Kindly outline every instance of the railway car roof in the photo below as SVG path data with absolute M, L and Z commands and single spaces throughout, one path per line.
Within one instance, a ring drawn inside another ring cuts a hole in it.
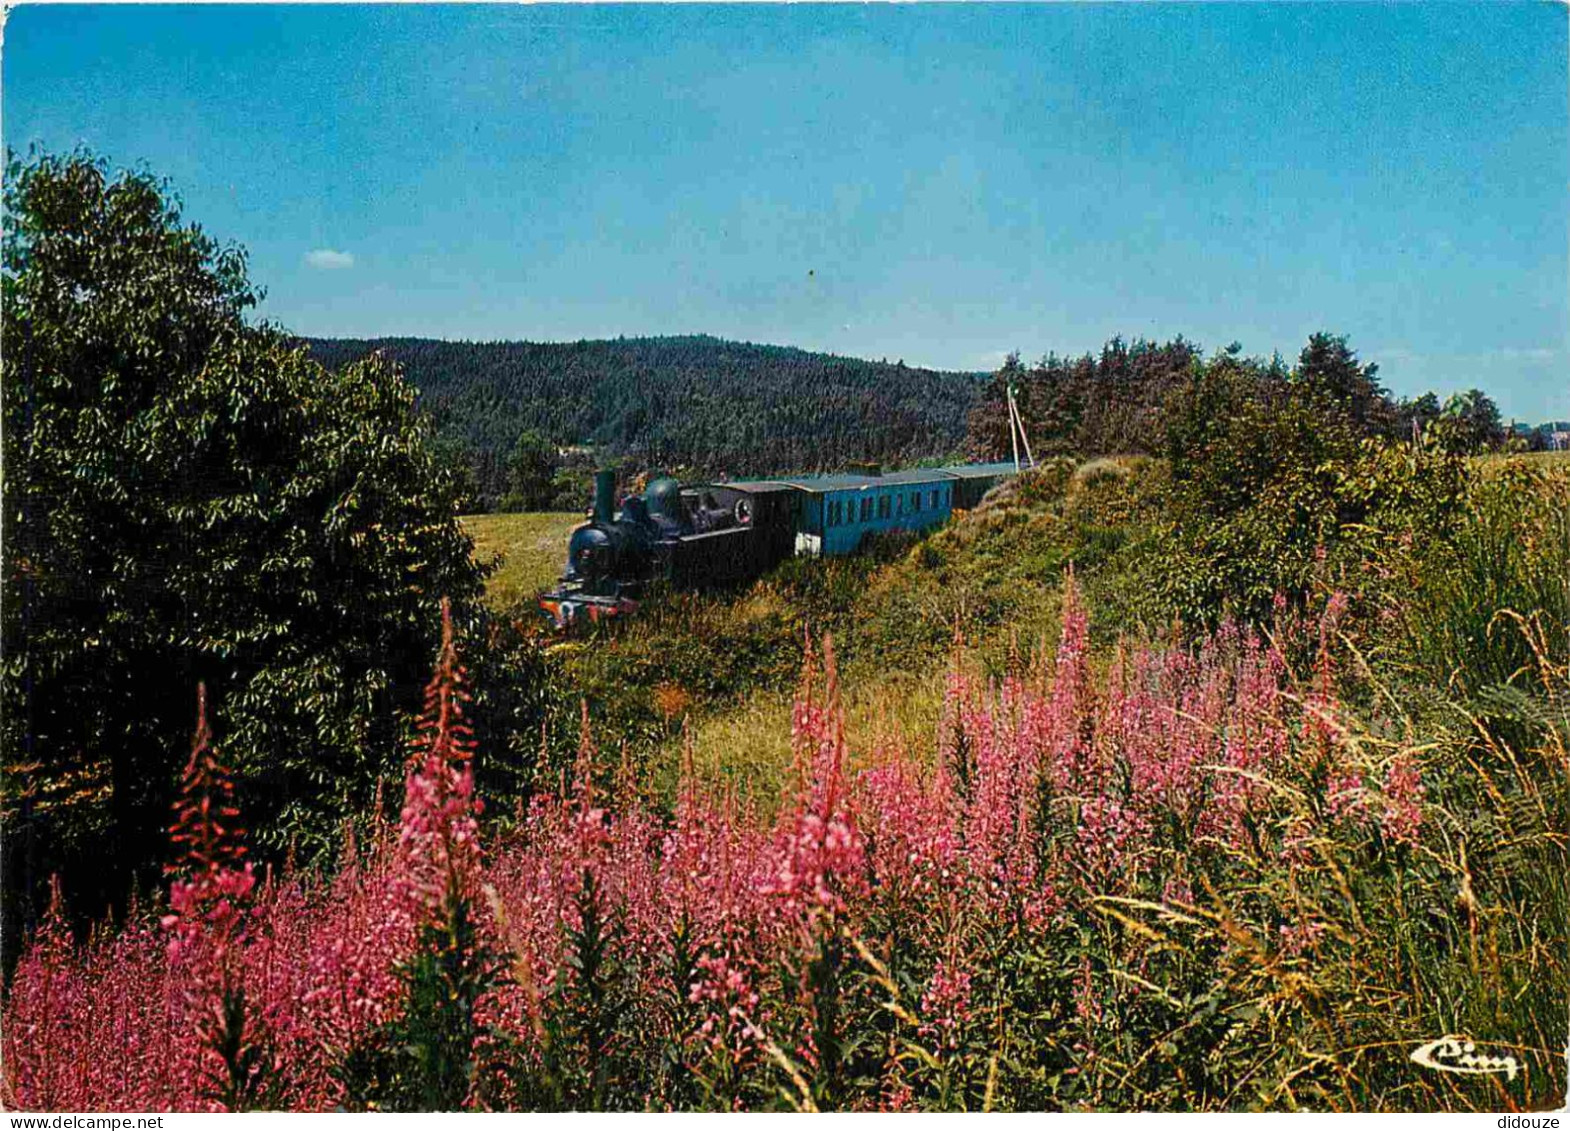
M 718 481 L 710 485 L 734 489 L 753 494 L 759 494 L 795 490 L 797 485 L 788 481 Z M 683 489 L 697 489 L 700 485 L 695 484 L 688 488 Z
M 743 490 L 756 491 L 770 489 L 794 488 L 816 493 L 943 482 L 958 479 L 994 477 L 1015 473 L 1014 463 L 1002 463 L 952 466 L 933 468 L 919 468 L 873 475 L 851 474 L 782 477 L 776 480 L 727 482 L 722 485 Z
M 998 462 L 998 463 L 963 465 L 954 465 L 936 469 L 960 478 L 972 478 L 991 477 L 1014 474 L 1017 470 L 1013 462 Z

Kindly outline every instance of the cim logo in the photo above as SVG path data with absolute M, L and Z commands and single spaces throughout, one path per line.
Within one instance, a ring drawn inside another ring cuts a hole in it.
M 1449 1073 L 1476 1075 L 1504 1075 L 1513 1082 L 1520 1070 L 1520 1063 L 1511 1055 L 1494 1056 L 1479 1052 L 1474 1042 L 1458 1036 L 1447 1036 L 1419 1046 L 1411 1052 L 1410 1059 L 1422 1066 Z

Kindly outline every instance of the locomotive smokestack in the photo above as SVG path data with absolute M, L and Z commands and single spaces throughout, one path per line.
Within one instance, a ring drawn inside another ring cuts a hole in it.
M 615 471 L 611 468 L 603 468 L 596 471 L 595 478 L 594 519 L 599 522 L 610 523 L 614 518 Z

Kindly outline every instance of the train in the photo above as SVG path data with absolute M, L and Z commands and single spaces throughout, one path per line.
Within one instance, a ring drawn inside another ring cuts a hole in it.
M 756 578 L 793 555 L 834 556 L 853 553 L 869 532 L 925 529 L 947 521 L 955 511 L 972 508 L 994 485 L 1019 471 L 1016 463 L 991 463 L 883 472 L 874 466 L 852 474 L 683 484 L 668 476 L 651 480 L 642 492 L 626 495 L 616 506 L 614 470 L 596 473 L 594 503 L 586 522 L 574 529 L 569 538 L 565 571 L 556 588 L 538 598 L 540 609 L 560 628 L 622 616 L 634 611 L 651 585 L 661 581 L 679 589 L 739 583 Z

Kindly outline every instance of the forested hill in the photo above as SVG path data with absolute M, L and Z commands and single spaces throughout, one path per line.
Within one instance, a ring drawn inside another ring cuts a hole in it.
M 436 419 L 443 437 L 471 450 L 482 479 L 491 460 L 505 460 L 526 430 L 558 445 L 590 444 L 606 454 L 629 455 L 646 464 L 692 467 L 715 473 L 758 474 L 837 467 L 854 460 L 905 461 L 954 453 L 964 442 L 967 418 L 985 375 L 947 372 L 701 336 L 682 336 L 552 343 L 512 342 L 473 343 L 415 339 L 306 339 L 314 355 L 331 369 L 378 349 L 400 364 Z

